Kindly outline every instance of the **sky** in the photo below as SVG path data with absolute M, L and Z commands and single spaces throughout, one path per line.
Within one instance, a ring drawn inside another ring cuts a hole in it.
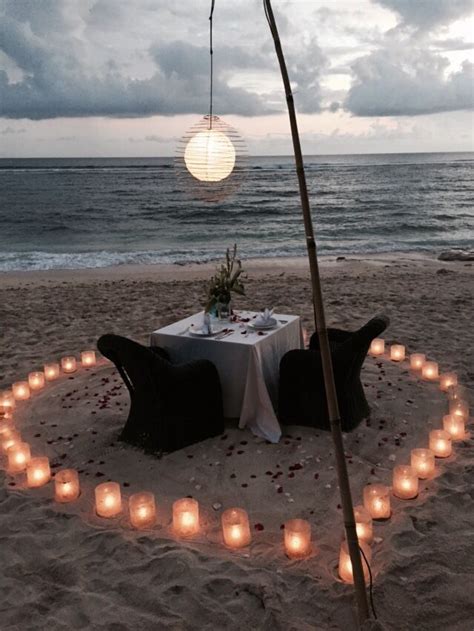
M 70 157 L 131 156 L 156 157 L 173 155 L 179 138 L 209 110 L 209 0 L 0 0 L 0 157 Z M 474 151 L 474 0 L 272 0 L 294 93 L 303 148 L 305 154 Z M 287 112 L 277 60 L 261 0 L 216 0 L 214 15 L 214 112 L 240 131 L 252 155 L 284 155 L 292 152 Z

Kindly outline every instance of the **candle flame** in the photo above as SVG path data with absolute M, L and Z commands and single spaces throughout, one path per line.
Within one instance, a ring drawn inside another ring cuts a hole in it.
M 107 508 L 112 508 L 115 504 L 115 499 L 112 494 L 107 494 L 104 499 L 104 503 Z

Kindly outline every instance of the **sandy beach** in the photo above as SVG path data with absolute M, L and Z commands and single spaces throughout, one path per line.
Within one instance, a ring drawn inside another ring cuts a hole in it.
M 255 630 L 347 630 L 355 627 L 353 589 L 337 579 L 337 560 L 343 528 L 330 434 L 296 426 L 286 427 L 279 445 L 272 445 L 229 424 L 224 435 L 158 459 L 116 441 L 128 413 L 128 394 L 113 366 L 106 364 L 63 377 L 16 408 L 15 422 L 35 454 L 49 456 L 54 467 L 79 468 L 83 490 L 78 502 L 64 506 L 54 503 L 52 485 L 27 491 L 22 476 L 12 477 L 0 470 L 1 628 L 22 631 L 89 629 Z M 49 361 L 93 347 L 101 334 L 113 331 L 147 344 L 151 331 L 202 309 L 207 283 L 215 264 L 148 266 L 0 274 L 1 390 Z M 422 482 L 416 500 L 394 500 L 391 520 L 376 524 L 373 548 L 374 602 L 380 629 L 469 631 L 473 626 L 472 577 L 474 573 L 473 440 L 456 441 L 453 455 L 438 464 L 435 479 Z M 455 371 L 461 384 L 474 387 L 474 350 L 473 311 L 474 263 L 445 262 L 414 254 L 322 260 L 322 270 L 328 325 L 355 329 L 381 311 L 392 319 L 384 336 L 387 343 L 405 343 L 408 352 L 421 352 L 440 363 L 441 372 Z M 448 401 L 437 385 L 423 382 L 404 364 L 368 357 L 363 370 L 363 379 L 373 416 L 344 438 L 355 505 L 361 503 L 363 486 L 369 482 L 390 484 L 393 465 L 408 463 L 411 448 L 427 446 L 429 429 L 440 427 Z M 300 314 L 305 327 L 312 331 L 308 273 L 304 259 L 244 261 L 247 295 L 234 301 L 235 309 L 273 307 L 279 312 Z M 157 494 L 158 527 L 146 532 L 133 531 L 126 515 L 106 523 L 93 514 L 93 486 L 108 479 L 120 481 L 125 498 L 135 491 L 148 490 Z M 253 538 L 250 548 L 234 553 L 223 547 L 218 523 L 223 509 L 237 504 L 249 512 Z M 194 541 L 179 542 L 169 529 L 173 500 L 192 494 L 202 505 L 202 533 Z M 303 561 L 289 561 L 283 552 L 281 524 L 293 517 L 303 517 L 312 523 L 313 553 Z

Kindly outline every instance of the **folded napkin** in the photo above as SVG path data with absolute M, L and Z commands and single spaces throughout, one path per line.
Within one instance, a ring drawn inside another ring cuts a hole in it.
M 273 313 L 273 309 L 270 309 L 272 310 L 266 308 L 263 312 L 259 314 L 255 320 L 254 324 L 258 326 L 264 326 L 270 324 L 270 322 L 272 318 Z
M 201 330 L 203 334 L 208 335 L 212 333 L 211 321 L 210 314 L 208 313 L 204 313 L 203 319 L 203 323 L 201 329 Z

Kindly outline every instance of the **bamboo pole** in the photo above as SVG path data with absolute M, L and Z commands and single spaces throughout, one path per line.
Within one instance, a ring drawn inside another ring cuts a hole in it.
M 316 246 L 313 229 L 302 154 L 293 97 L 285 60 L 270 0 L 264 0 L 264 6 L 273 38 L 286 94 L 301 201 L 312 286 L 312 297 L 315 325 L 319 338 L 324 379 L 332 437 L 333 439 L 345 529 L 353 571 L 355 591 L 359 622 L 362 623 L 369 618 L 369 613 L 365 583 L 356 529 L 348 474 L 346 464 L 342 436 L 340 416 L 335 385 L 332 361 L 326 325 Z

